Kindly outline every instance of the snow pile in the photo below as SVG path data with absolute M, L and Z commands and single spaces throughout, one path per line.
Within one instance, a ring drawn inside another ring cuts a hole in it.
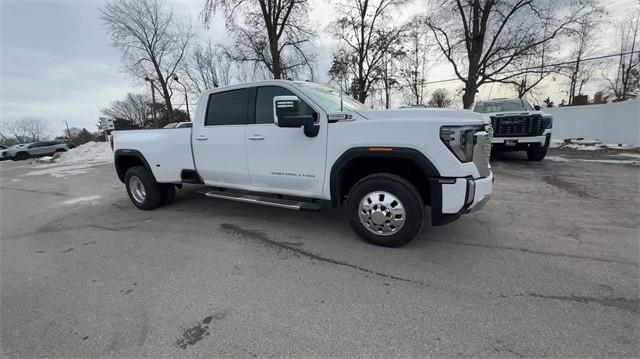
M 608 149 L 613 150 L 625 150 L 634 149 L 634 146 L 627 145 L 623 144 L 603 144 L 600 140 L 596 139 L 572 138 L 561 140 L 555 139 L 551 141 L 550 147 L 553 148 L 573 150 L 587 151 L 606 150 Z
M 108 163 L 114 161 L 114 155 L 110 145 L 106 142 L 95 142 L 91 141 L 61 154 L 59 158 L 54 162 L 61 164 L 77 164 L 81 163 L 85 164 L 90 163 L 94 164 L 101 163 Z
M 109 144 L 105 142 L 89 142 L 66 152 L 40 158 L 36 162 L 45 164 L 35 166 L 38 170 L 27 173 L 26 176 L 49 175 L 56 177 L 63 177 L 89 173 L 90 168 L 96 165 L 113 162 L 114 156 Z

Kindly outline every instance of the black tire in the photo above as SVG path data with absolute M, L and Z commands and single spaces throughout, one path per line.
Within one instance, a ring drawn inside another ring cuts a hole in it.
M 154 209 L 160 205 L 162 198 L 160 187 L 151 174 L 146 169 L 144 166 L 136 166 L 128 169 L 125 175 L 125 183 L 128 195 L 132 203 L 138 208 L 142 210 L 150 210 Z M 132 177 L 136 177 L 142 184 L 145 193 L 144 197 L 140 202 L 132 192 Z
M 164 184 L 166 185 L 161 185 L 161 205 L 167 205 L 172 203 L 175 201 L 176 189 L 175 185 L 171 184 Z
M 546 147 L 542 150 L 533 150 L 527 151 L 527 157 L 529 161 L 542 161 L 545 157 L 547 153 L 547 147 Z
M 26 152 L 20 152 L 16 154 L 14 158 L 17 160 L 25 160 L 29 158 L 31 156 Z
M 347 218 L 352 229 L 365 241 L 371 244 L 387 247 L 399 247 L 411 241 L 418 233 L 422 226 L 424 218 L 424 206 L 420 195 L 414 186 L 409 182 L 400 176 L 389 174 L 378 173 L 363 178 L 352 187 L 349 193 L 347 201 Z M 396 197 L 404 207 L 405 213 L 404 223 L 396 232 L 384 235 L 375 233 L 366 226 L 360 218 L 360 203 L 369 193 L 378 191 L 384 191 Z

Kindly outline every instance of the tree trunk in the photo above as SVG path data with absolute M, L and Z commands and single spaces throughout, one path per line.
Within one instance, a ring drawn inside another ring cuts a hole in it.
M 283 76 L 281 63 L 280 58 L 280 54 L 278 51 L 278 44 L 276 39 L 272 40 L 271 35 L 269 36 L 270 42 L 270 49 L 272 60 L 272 71 L 274 79 L 282 79 Z
M 467 81 L 464 91 L 463 98 L 463 105 L 464 109 L 469 109 L 470 107 L 474 102 L 475 101 L 475 97 L 478 87 L 474 82 Z

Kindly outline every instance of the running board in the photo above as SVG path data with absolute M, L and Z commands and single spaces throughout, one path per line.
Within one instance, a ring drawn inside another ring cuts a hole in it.
M 319 203 L 300 201 L 291 200 L 253 195 L 240 193 L 235 193 L 224 191 L 212 190 L 204 193 L 205 196 L 213 198 L 224 199 L 241 202 L 258 204 L 282 208 L 298 210 L 319 210 L 323 207 Z

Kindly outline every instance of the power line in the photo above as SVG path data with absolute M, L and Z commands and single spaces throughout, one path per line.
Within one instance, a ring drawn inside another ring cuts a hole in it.
M 559 67 L 559 66 L 571 64 L 579 62 L 585 62 L 604 59 L 614 57 L 620 57 L 637 53 L 640 53 L 640 50 L 636 50 L 634 51 L 624 52 L 613 54 L 597 56 L 576 60 L 567 61 L 544 65 L 527 67 L 515 70 L 511 70 L 503 71 L 502 74 L 507 74 L 546 68 L 551 67 Z M 415 83 L 418 85 L 428 85 L 433 84 L 450 82 L 457 81 L 461 81 L 458 77 L 446 79 L 431 81 L 422 81 Z M 411 86 L 413 85 L 393 85 L 389 88 L 400 89 Z

